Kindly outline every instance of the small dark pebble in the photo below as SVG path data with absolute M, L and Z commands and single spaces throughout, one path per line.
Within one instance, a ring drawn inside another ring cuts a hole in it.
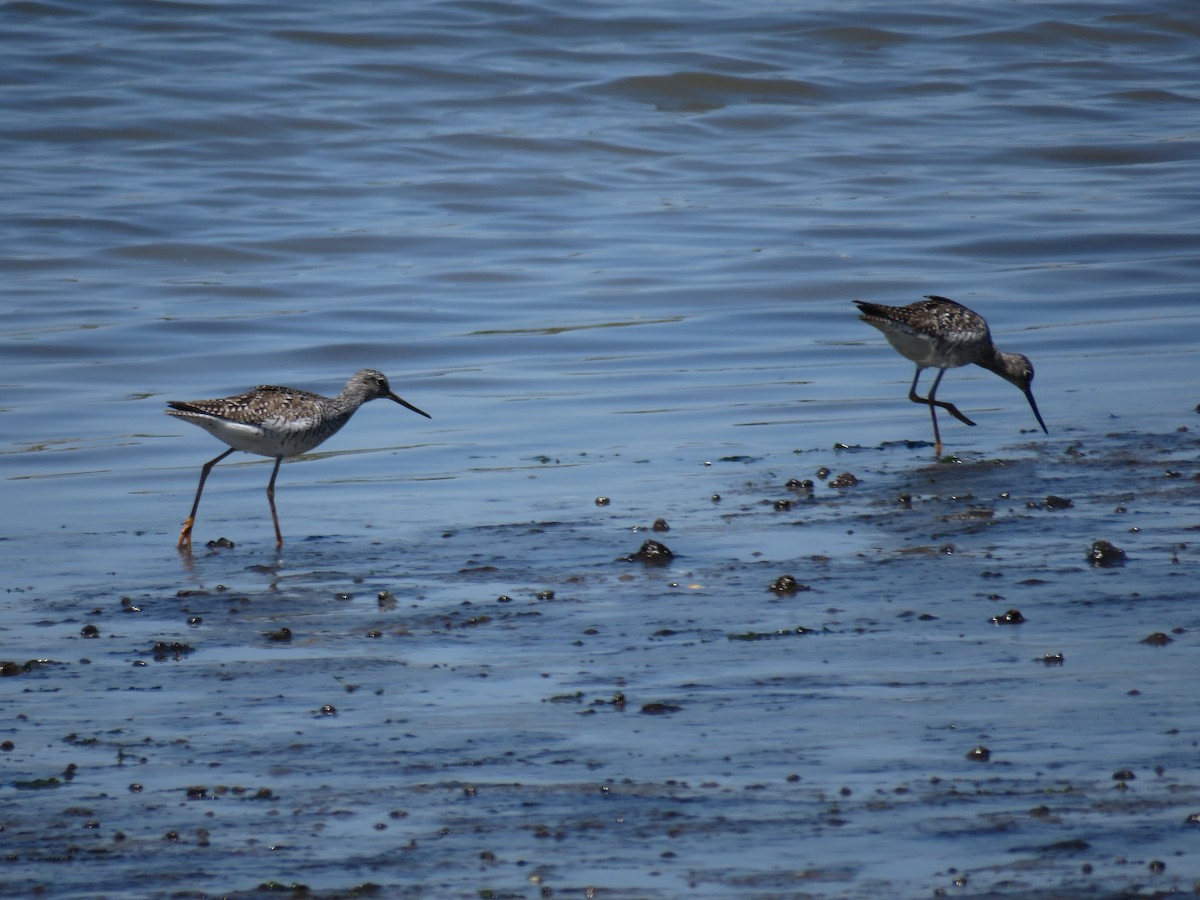
M 969 751 L 965 756 L 966 759 L 979 762 L 988 762 L 990 759 L 990 750 L 984 746 L 977 746 Z
M 812 590 L 809 586 L 799 583 L 792 575 L 788 574 L 779 577 L 770 584 L 769 588 L 772 592 L 782 595 L 786 594 L 789 595 L 799 592 Z
M 320 715 L 327 716 L 337 716 L 337 710 L 333 705 L 325 704 L 319 710 Z
M 830 469 L 826 467 L 822 467 L 817 470 L 816 476 L 818 480 L 824 481 L 828 478 L 831 473 Z
M 1001 615 L 993 616 L 990 621 L 994 624 L 998 625 L 1007 624 L 1019 624 L 1027 621 L 1018 609 L 1011 609 Z
M 203 621 L 202 617 L 197 616 L 193 616 L 188 618 L 187 623 L 190 626 L 195 627 L 201 625 Z
M 664 518 L 657 518 L 652 525 L 652 530 L 656 532 L 666 532 L 670 531 L 670 526 Z
M 1160 873 L 1166 870 L 1166 863 L 1160 860 L 1153 860 L 1148 865 L 1149 870 L 1154 873 Z
M 773 510 L 780 512 L 784 512 L 788 511 L 792 508 L 794 501 L 787 499 L 780 499 L 773 502 Z
M 1037 848 L 1043 853 L 1066 854 L 1078 853 L 1089 850 L 1091 846 L 1088 841 L 1078 838 L 1054 842 Z
M 164 661 L 168 659 L 172 659 L 177 661 L 194 651 L 191 646 L 177 641 L 169 642 L 160 641 L 155 643 L 152 651 L 153 657 L 156 661 Z
M 795 628 L 781 629 L 771 632 L 755 632 L 733 633 L 727 634 L 727 639 L 731 641 L 745 641 L 750 642 L 810 634 L 812 630 L 801 626 L 796 626 Z
M 555 591 L 551 590 L 544 590 L 537 593 L 536 598 L 541 601 L 550 601 L 555 599 Z
M 308 897 L 311 893 L 309 886 L 305 884 L 296 882 L 286 883 L 272 881 L 260 883 L 257 887 L 258 892 L 267 892 L 283 894 L 288 894 L 294 897 Z
M 81 637 L 92 639 L 100 637 L 100 632 L 97 626 L 91 624 L 84 626 L 81 630 Z
M 380 609 L 394 609 L 398 603 L 391 591 L 383 590 L 378 592 L 377 597 L 377 603 Z
M 1093 543 L 1088 555 L 1089 560 L 1093 566 L 1102 567 L 1112 567 L 1124 565 L 1127 553 L 1109 542 L 1101 540 Z
M 721 497 L 719 494 L 713 493 L 710 498 L 711 502 L 716 503 L 721 502 Z
M 1119 770 L 1113 773 L 1112 780 L 1119 781 L 1129 781 L 1137 779 L 1135 773 L 1131 770 L 1125 769 L 1127 770 Z
M 797 479 L 793 478 L 788 480 L 785 484 L 786 489 L 793 491 L 811 493 L 814 488 L 814 482 L 810 479 Z
M 607 506 L 611 503 L 610 498 L 603 496 L 598 496 L 595 500 L 595 505 L 603 507 L 603 506 Z
M 221 537 L 217 539 L 208 541 L 206 545 L 209 548 L 231 549 L 235 547 L 235 543 L 225 537 Z
M 275 631 L 264 633 L 264 636 L 268 641 L 280 643 L 287 643 L 292 640 L 293 634 L 289 627 L 283 627 Z
M 852 487 L 859 484 L 859 480 L 856 476 L 849 472 L 844 472 L 828 482 L 828 486 L 834 488 Z
M 1043 502 L 1046 509 L 1051 510 L 1057 510 L 1069 508 L 1074 504 L 1070 499 L 1054 495 L 1047 495 Z
M 900 495 L 897 499 L 898 504 L 903 507 L 908 508 L 912 508 L 912 498 L 911 494 L 905 493 Z
M 665 544 L 652 540 L 646 540 L 638 551 L 625 557 L 620 557 L 619 561 L 640 562 L 650 565 L 667 565 L 673 560 L 674 554 Z
M 1055 653 L 1047 653 L 1041 658 L 1041 662 L 1047 666 L 1062 666 L 1064 663 L 1064 657 L 1062 653 L 1057 652 Z
M 659 702 L 653 702 L 642 705 L 641 714 L 654 715 L 661 715 L 668 714 L 680 711 L 682 707 L 671 704 Z
M 1139 642 L 1145 644 L 1152 646 L 1160 647 L 1165 646 L 1171 643 L 1174 640 L 1166 634 L 1161 632 L 1154 632 Z
M 1189 825 L 1200 826 L 1200 813 L 1192 813 L 1184 821 L 1184 825 Z

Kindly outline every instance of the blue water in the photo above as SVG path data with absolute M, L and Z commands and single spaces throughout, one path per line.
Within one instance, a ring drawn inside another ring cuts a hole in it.
M 0 146 L 3 156 L 0 484 L 3 658 L 61 657 L 75 667 L 36 676 L 63 708 L 8 756 L 19 778 L 38 777 L 38 747 L 74 731 L 106 730 L 86 716 L 128 675 L 129 653 L 185 620 L 163 606 L 181 590 L 264 592 L 275 604 L 242 633 L 211 611 L 202 650 L 162 673 L 167 710 L 190 697 L 208 722 L 216 662 L 249 666 L 250 694 L 357 659 L 362 644 L 331 638 L 368 629 L 375 590 L 404 585 L 418 635 L 461 606 L 553 584 L 585 609 L 509 623 L 451 665 L 494 656 L 501 697 L 479 695 L 438 667 L 438 647 L 370 645 L 384 667 L 398 659 L 446 713 L 421 720 L 425 764 L 485 739 L 528 746 L 605 747 L 612 716 L 568 717 L 522 733 L 557 693 L 611 694 L 628 647 L 663 629 L 703 634 L 692 650 L 644 661 L 649 684 L 692 685 L 703 671 L 727 675 L 732 720 L 714 711 L 711 745 L 689 731 L 638 750 L 657 784 L 669 779 L 681 738 L 696 756 L 678 774 L 703 796 L 663 796 L 711 811 L 728 802 L 697 788 L 779 723 L 760 686 L 788 672 L 788 644 L 772 643 L 765 663 L 724 636 L 782 625 L 761 585 L 815 557 L 847 562 L 943 543 L 937 516 L 909 534 L 873 512 L 903 489 L 950 504 L 1016 489 L 978 468 L 929 475 L 929 417 L 905 399 L 913 368 L 854 315 L 853 298 L 896 304 L 947 294 L 987 316 L 999 347 L 1028 354 L 1049 436 L 1041 435 L 1019 391 L 981 369 L 948 372 L 940 392 L 980 424 L 942 423 L 947 449 L 968 462 L 1019 456 L 1028 500 L 1070 486 L 1078 501 L 1051 542 L 1034 526 L 965 539 L 971 580 L 993 552 L 1067 579 L 1087 598 L 1086 546 L 1129 533 L 1115 509 L 1131 489 L 1147 504 L 1133 537 L 1162 568 L 1118 572 L 1120 595 L 1171 593 L 1195 558 L 1170 563 L 1168 547 L 1187 544 L 1194 464 L 1200 319 L 1195 293 L 1200 271 L 1200 23 L 1191 2 L 735 3 L 348 2 L 330 6 L 277 3 L 54 2 L 4 6 Z M 793 883 L 794 797 L 764 811 L 739 783 L 735 815 L 763 824 L 721 844 L 716 818 L 677 839 L 671 859 L 652 841 L 614 837 L 609 858 L 568 847 L 556 865 L 591 858 L 594 886 L 628 896 L 792 892 L 835 896 L 924 895 L 966 868 L 1012 863 L 1011 846 L 1053 844 L 1054 833 L 943 852 L 935 802 L 912 813 L 916 838 L 886 846 L 870 825 L 822 845 L 830 867 Z M 197 525 L 197 543 L 228 535 L 238 551 L 181 561 L 174 546 L 202 465 L 222 448 L 205 433 L 161 415 L 164 400 L 226 396 L 268 382 L 334 394 L 355 369 L 374 366 L 433 420 L 373 403 L 317 452 L 281 468 L 278 499 L 287 545 L 277 558 L 264 496 L 270 461 L 233 457 L 213 471 Z M 345 867 L 333 840 L 324 867 L 287 874 L 250 849 L 222 875 L 164 877 L 162 889 L 190 886 L 220 894 L 277 877 L 332 890 L 370 879 L 415 894 L 535 893 L 521 867 L 449 875 L 433 860 L 407 874 L 379 862 Z M 929 749 L 892 712 L 818 756 L 800 783 L 824 817 L 842 785 L 878 777 L 880 791 L 917 776 Z M 831 574 L 838 596 L 786 621 L 870 634 L 929 595 L 923 561 Z M 794 528 L 762 505 L 825 465 L 875 474 L 852 502 L 819 484 L 814 519 Z M 834 654 L 835 696 L 869 698 L 911 665 L 895 644 Z M 273 668 L 257 668 L 264 630 L 352 589 L 365 607 L 338 607 L 293 660 L 267 646 Z M 115 615 L 120 595 L 144 598 L 145 634 L 120 617 L 123 638 L 81 676 L 78 631 L 94 607 Z M 982 670 L 999 722 L 1021 723 L 970 642 L 949 641 L 949 675 L 925 674 L 934 709 Z M 268 750 L 253 731 L 199 750 L 261 785 L 287 766 L 287 740 Z M 1177 834 L 1184 814 L 1173 807 L 1159 826 L 1108 821 L 1091 890 L 1152 880 L 1144 864 L 1102 869 L 1130 833 Z M 1136 750 L 1121 721 L 1082 716 L 1068 744 L 1108 748 L 1089 772 L 1104 783 Z M 614 567 L 661 515 L 687 559 L 659 576 Z M 383 858 L 439 831 L 439 813 L 416 793 L 407 819 L 369 837 Z M 576 773 L 544 769 L 493 759 L 480 772 L 506 785 L 553 781 L 568 811 Z M 1096 634 L 1101 659 L 1146 658 L 1137 638 L 1193 619 L 1142 610 L 1117 651 Z M 81 805 L 0 787 L 0 814 L 35 831 L 47 810 Z M 12 885 L 91 890 L 21 850 Z M 587 624 L 633 622 L 636 637 L 602 632 L 608 668 L 572 645 Z M 743 775 L 779 786 L 793 769 L 783 738 Z M 711 592 L 731 607 L 644 609 L 649 597 Z M 1021 890 L 1050 890 L 1080 869 L 1073 858 L 1035 870 Z M 110 894 L 147 860 L 113 852 L 104 869 Z M 7 681 L 6 717 L 28 712 L 24 675 Z M 355 763 L 369 769 L 402 738 L 386 731 Z M 202 744 L 206 728 L 153 718 L 155 741 L 184 730 Z M 541 824 L 509 787 L 514 834 Z M 1200 877 L 1172 856 L 1159 888 Z M 1186 697 L 1187 665 L 1164 669 L 1163 685 Z M 156 776 L 168 797 L 183 786 L 166 758 Z M 1024 662 L 1054 648 L 1049 636 L 1012 652 Z M 319 806 L 301 777 L 289 803 Z M 412 790 L 421 766 L 384 779 Z M 1154 502 L 1162 469 L 1182 472 Z M 333 773 L 319 777 L 334 792 L 355 790 Z M 1023 784 L 1020 815 L 1039 803 Z M 831 702 L 825 716 L 859 716 Z M 1178 733 L 1195 739 L 1194 713 Z

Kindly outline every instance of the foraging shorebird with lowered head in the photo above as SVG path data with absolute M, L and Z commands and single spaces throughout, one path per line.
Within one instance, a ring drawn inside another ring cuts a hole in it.
M 1023 391 L 1042 430 L 1049 434 L 1033 396 L 1031 387 L 1034 371 L 1029 359 L 1023 355 L 998 350 L 993 343 L 987 323 L 978 313 L 950 299 L 931 295 L 919 301 L 900 308 L 855 300 L 862 320 L 880 330 L 899 353 L 916 364 L 916 370 L 909 394 L 911 402 L 926 404 L 930 410 L 935 441 L 935 455 L 941 456 L 942 446 L 935 408 L 943 408 L 966 425 L 976 425 L 952 404 L 934 399 L 946 369 L 975 364 L 999 375 Z M 927 368 L 936 368 L 938 372 L 927 397 L 918 397 L 916 390 L 921 374 Z

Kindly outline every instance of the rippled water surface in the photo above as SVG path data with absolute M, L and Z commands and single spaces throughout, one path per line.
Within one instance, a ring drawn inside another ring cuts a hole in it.
M 247 896 L 276 887 L 383 896 L 1122 896 L 1191 890 L 1200 880 L 1195 637 L 1200 242 L 1200 21 L 1191 2 L 890 3 L 175 3 L 10 2 L 4 10 L 0 460 L 1 694 L 0 894 L 73 897 Z M 164 400 L 227 396 L 266 382 L 335 394 L 353 371 L 370 366 L 433 419 L 375 402 L 318 450 L 281 467 L 277 500 L 286 544 L 277 551 L 264 494 L 271 461 L 239 454 L 213 469 L 191 554 L 174 547 L 202 466 L 222 445 L 162 412 Z M 998 344 L 1033 359 L 1043 435 L 1018 390 L 978 367 L 948 372 L 939 392 L 979 424 L 971 429 L 942 415 L 947 458 L 934 459 L 928 415 L 905 399 L 913 368 L 855 316 L 853 298 L 900 305 L 930 293 L 951 296 L 986 315 Z M 673 551 L 665 566 L 626 559 L 648 539 Z M 1126 557 L 1095 566 L 1093 542 L 1112 542 Z

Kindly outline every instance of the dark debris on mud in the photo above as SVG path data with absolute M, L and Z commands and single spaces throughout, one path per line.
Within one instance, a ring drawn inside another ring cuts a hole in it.
M 487 524 L 449 523 L 414 554 L 375 546 L 364 559 L 350 542 L 310 542 L 273 563 L 244 542 L 198 558 L 184 581 L 99 587 L 71 601 L 19 595 L 27 619 L 9 631 L 10 718 L 1 744 L 9 772 L 4 816 L 6 890 L 116 891 L 135 870 L 155 895 L 230 896 L 571 896 L 877 895 L 1118 897 L 1189 889 L 1200 874 L 1188 860 L 1200 807 L 1189 656 L 1200 621 L 1191 588 L 1200 518 L 1196 438 L 1184 432 L 1032 445 L 1002 459 L 928 458 L 905 446 L 738 460 L 698 487 L 664 488 L 637 510 L 587 503 L 590 517 Z M 669 520 L 671 547 L 651 538 L 630 553 L 630 536 Z M 853 481 L 837 475 L 841 453 L 854 455 Z

